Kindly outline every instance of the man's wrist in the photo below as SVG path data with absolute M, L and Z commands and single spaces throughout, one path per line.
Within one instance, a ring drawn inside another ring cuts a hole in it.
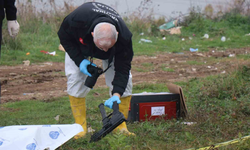
M 114 93 L 113 96 L 118 96 L 120 98 L 121 97 L 119 93 Z

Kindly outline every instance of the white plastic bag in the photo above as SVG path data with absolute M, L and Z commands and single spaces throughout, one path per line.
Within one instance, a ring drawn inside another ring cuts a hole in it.
M 0 150 L 45 150 L 43 149 L 49 150 L 53 150 L 60 146 L 67 141 L 80 132 L 84 131 L 83 130 L 82 126 L 78 124 L 67 124 L 63 125 L 22 125 L 10 126 L 0 127 Z

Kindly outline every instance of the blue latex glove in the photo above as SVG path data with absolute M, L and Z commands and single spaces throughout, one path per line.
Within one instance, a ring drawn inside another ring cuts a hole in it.
M 104 104 L 107 108 L 108 107 L 112 109 L 113 103 L 114 102 L 116 101 L 119 105 L 121 102 L 118 96 L 115 95 L 113 96 L 107 100 L 106 100 Z
M 93 76 L 88 72 L 87 67 L 90 63 L 91 65 L 95 66 L 97 65 L 93 63 L 91 64 L 91 62 L 89 60 L 85 59 L 80 63 L 79 69 L 80 67 L 80 71 L 86 75 L 90 76 L 91 77 Z

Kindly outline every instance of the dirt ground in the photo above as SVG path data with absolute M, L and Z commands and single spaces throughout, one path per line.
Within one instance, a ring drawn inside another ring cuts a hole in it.
M 236 56 L 250 54 L 250 46 L 249 48 L 233 49 L 229 49 L 225 51 L 210 50 L 209 52 L 202 52 L 204 53 L 196 52 L 172 53 L 162 53 L 153 57 L 143 56 L 135 56 L 132 63 L 133 85 L 144 83 L 163 83 L 179 81 L 187 81 L 188 79 L 195 78 L 205 77 L 209 75 L 222 74 L 227 73 L 242 65 L 249 65 L 249 60 L 236 58 Z M 67 96 L 66 87 L 66 78 L 64 74 L 64 63 L 47 62 L 40 64 L 21 65 L 15 66 L 0 66 L 1 94 L 1 103 L 26 100 L 28 99 L 39 100 L 49 100 L 58 97 Z M 104 75 L 101 75 L 98 79 L 95 87 L 106 87 Z M 95 60 L 94 63 L 101 65 L 101 60 Z

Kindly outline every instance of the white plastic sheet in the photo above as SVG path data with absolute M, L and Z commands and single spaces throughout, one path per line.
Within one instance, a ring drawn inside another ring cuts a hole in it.
M 43 149 L 49 150 L 53 150 L 57 148 L 67 141 L 80 132 L 84 131 L 83 130 L 82 126 L 78 124 L 67 124 L 63 125 L 22 125 L 10 126 L 0 127 L 0 150 L 45 150 Z

